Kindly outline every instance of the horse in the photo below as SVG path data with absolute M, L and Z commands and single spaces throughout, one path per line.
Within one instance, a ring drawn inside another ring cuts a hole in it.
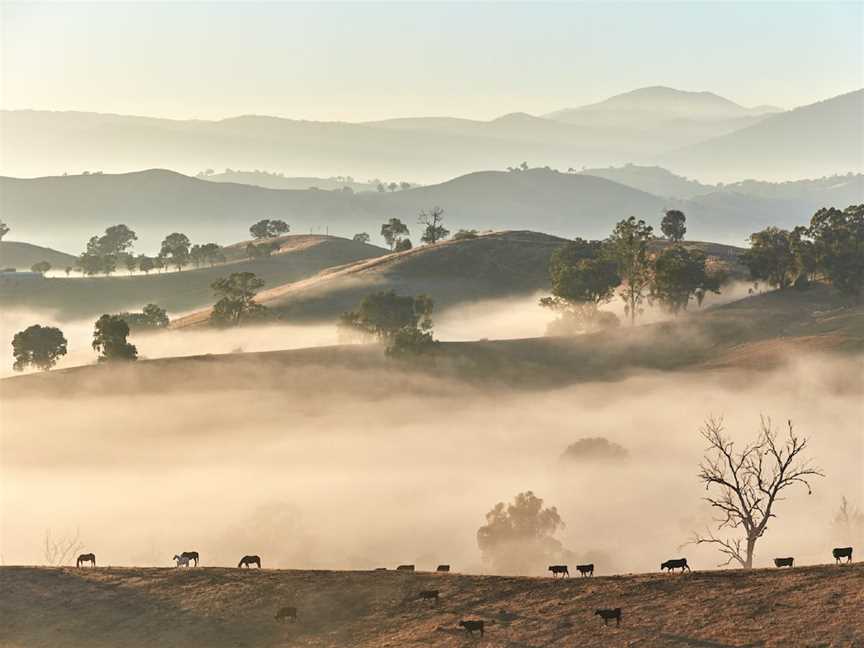
M 96 565 L 96 561 L 95 554 L 90 553 L 79 555 L 76 562 L 76 567 L 81 567 L 83 563 L 89 562 L 94 568 Z
M 196 551 L 187 551 L 189 552 L 184 551 L 179 556 L 187 558 L 191 561 L 194 561 L 194 566 L 197 567 L 199 563 L 199 553 Z
M 251 565 L 256 565 L 260 570 L 261 566 L 261 560 L 259 556 L 255 555 L 246 555 L 239 561 L 238 568 L 244 567 L 251 568 Z
M 187 556 L 180 554 L 182 555 L 174 555 L 173 560 L 177 561 L 176 567 L 189 567 L 191 559 Z

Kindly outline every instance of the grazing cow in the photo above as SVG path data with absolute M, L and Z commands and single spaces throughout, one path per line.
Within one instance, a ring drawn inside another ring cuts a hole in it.
M 419 600 L 430 600 L 436 603 L 439 601 L 439 590 L 425 590 L 418 593 L 416 598 Z
M 415 571 L 415 567 L 413 564 L 409 565 L 405 564 L 406 565 L 400 565 L 396 567 L 397 571 L 408 571 L 412 572 Z
M 189 561 L 194 561 L 194 566 L 197 567 L 199 563 L 199 555 L 197 551 L 191 551 L 187 552 L 185 551 L 180 554 L 181 558 L 182 557 L 188 558 Z
M 593 576 L 594 564 L 576 565 L 577 569 L 583 577 L 586 576 Z
M 569 577 L 569 571 L 567 565 L 551 565 L 548 567 L 548 571 L 552 572 L 553 578 L 560 573 L 562 578 L 566 576 Z
M 671 559 L 661 563 L 661 570 L 667 570 L 670 572 L 676 569 L 680 568 L 683 574 L 685 568 L 687 571 L 691 571 L 686 558 L 680 558 L 678 559 Z
M 276 613 L 274 617 L 276 621 L 284 622 L 288 620 L 296 621 L 297 617 L 297 608 L 290 606 L 286 606 L 279 609 Z
M 840 558 L 847 558 L 847 562 L 851 562 L 853 549 L 852 547 L 847 547 L 843 548 L 834 548 L 832 552 L 834 558 L 837 564 L 841 562 Z
M 247 555 L 242 558 L 238 564 L 238 568 L 244 567 L 251 568 L 251 565 L 256 565 L 260 570 L 261 566 L 261 561 L 260 556 L 256 555 Z
M 450 565 L 448 564 L 441 564 L 436 568 L 436 572 L 449 572 L 450 570 Z
M 621 608 L 615 608 L 613 609 L 599 609 L 595 610 L 595 615 L 599 615 L 604 621 L 604 625 L 608 625 L 608 620 L 612 619 L 616 619 L 616 626 L 620 626 L 621 618 Z
M 484 620 L 463 620 L 459 622 L 459 626 L 463 627 L 472 637 L 475 630 L 479 630 L 481 638 L 484 636 Z
M 793 557 L 788 557 L 784 558 L 775 558 L 774 563 L 777 568 L 786 567 L 793 567 L 794 559 Z
M 94 568 L 96 565 L 95 553 L 88 553 L 79 555 L 76 562 L 76 567 L 81 567 L 85 563 L 89 562 Z
M 190 567 L 190 557 L 182 555 L 174 555 L 173 559 L 177 562 L 176 567 Z

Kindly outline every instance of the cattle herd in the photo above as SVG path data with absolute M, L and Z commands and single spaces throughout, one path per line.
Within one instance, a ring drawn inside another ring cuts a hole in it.
M 616 621 L 616 626 L 620 626 L 623 609 L 619 608 L 603 608 L 595 610 L 594 615 L 600 617 L 606 626 L 610 620 Z M 199 555 L 197 551 L 185 551 L 172 557 L 178 567 L 199 566 Z M 477 630 L 480 636 L 484 637 L 485 625 L 483 620 L 470 619 L 459 621 L 459 626 L 472 636 Z M 671 572 L 679 568 L 682 572 L 691 571 L 686 558 L 677 558 L 664 561 L 660 566 L 661 571 Z M 286 606 L 280 608 L 275 615 L 275 620 L 280 622 L 297 621 L 298 611 L 296 607 Z M 840 564 L 842 559 L 852 563 L 853 547 L 842 547 L 831 550 L 836 564 Z M 413 600 L 429 601 L 436 605 L 440 599 L 440 590 L 424 590 L 417 593 Z M 261 569 L 261 557 L 256 555 L 245 555 L 238 564 L 238 568 L 250 568 L 254 565 Z M 569 577 L 569 565 L 549 565 L 548 570 L 554 578 L 558 577 L 562 578 Z M 96 567 L 96 556 L 92 553 L 78 555 L 76 566 L 81 567 L 86 563 Z M 594 564 L 575 565 L 577 570 L 583 578 L 593 576 Z M 774 558 L 774 563 L 777 568 L 787 567 L 792 568 L 794 564 L 794 557 Z M 415 564 L 401 564 L 396 567 L 397 572 L 415 572 Z M 435 571 L 441 573 L 450 573 L 450 564 L 440 564 Z M 387 567 L 378 567 L 373 571 L 387 571 Z

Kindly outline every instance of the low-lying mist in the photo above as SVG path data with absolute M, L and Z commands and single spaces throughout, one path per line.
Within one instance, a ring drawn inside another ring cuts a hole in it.
M 645 373 L 614 382 L 588 383 L 538 391 L 486 387 L 421 373 L 324 367 L 261 366 L 261 379 L 250 376 L 242 388 L 218 389 L 219 376 L 185 390 L 183 369 L 165 366 L 165 381 L 179 386 L 166 393 L 6 398 L 0 408 L 0 549 L 4 564 L 43 564 L 44 532 L 81 535 L 84 550 L 96 553 L 100 565 L 169 565 L 175 552 L 199 550 L 204 565 L 236 565 L 242 554 L 261 554 L 265 567 L 363 569 L 409 562 L 427 570 L 443 562 L 460 571 L 484 571 L 475 537 L 486 513 L 497 503 L 529 489 L 559 511 L 567 526 L 558 536 L 568 550 L 595 559 L 598 574 L 656 570 L 663 559 L 685 554 L 695 569 L 716 567 L 721 557 L 709 547 L 678 547 L 712 518 L 696 475 L 705 444 L 696 431 L 708 415 L 724 415 L 730 434 L 741 443 L 756 436 L 760 414 L 770 415 L 779 427 L 789 418 L 811 441 L 809 454 L 826 472 L 809 497 L 805 488 L 790 490 L 757 548 L 756 566 L 766 566 L 774 556 L 795 555 L 797 564 L 827 561 L 838 538 L 830 523 L 843 494 L 860 507 L 864 502 L 861 359 L 801 358 L 774 372 Z M 572 462 L 559 459 L 569 445 L 585 437 L 603 437 L 627 450 L 626 459 Z

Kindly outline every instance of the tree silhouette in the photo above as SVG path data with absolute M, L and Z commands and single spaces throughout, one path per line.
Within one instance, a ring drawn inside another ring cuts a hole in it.
M 49 370 L 55 365 L 59 358 L 67 353 L 67 341 L 60 329 L 53 327 L 44 327 L 40 325 L 33 325 L 15 334 L 12 343 L 14 361 L 13 366 L 14 371 L 21 371 L 29 365 L 45 371 Z

